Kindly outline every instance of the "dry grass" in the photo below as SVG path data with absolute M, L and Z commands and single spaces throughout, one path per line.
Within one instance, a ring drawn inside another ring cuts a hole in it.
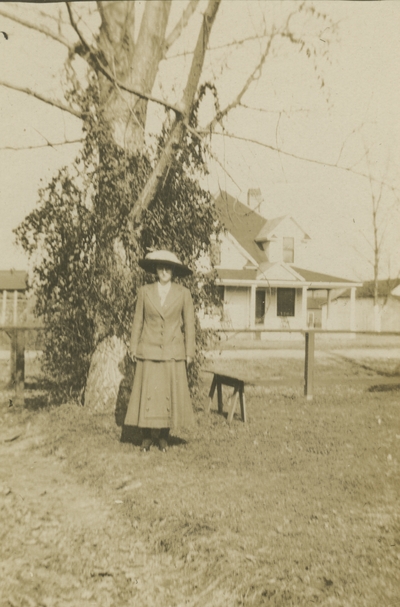
M 318 362 L 316 373 L 318 380 L 313 402 L 306 401 L 302 394 L 302 360 L 274 360 L 267 361 L 226 361 L 227 370 L 245 373 L 252 377 L 275 377 L 277 381 L 247 389 L 249 423 L 244 425 L 237 416 L 231 426 L 213 410 L 208 416 L 202 411 L 211 377 L 204 375 L 203 402 L 198 404 L 195 427 L 177 435 L 167 455 L 154 450 L 142 455 L 134 442 L 121 442 L 121 432 L 112 415 L 94 413 L 73 405 L 12 414 L 32 423 L 38 436 L 42 437 L 40 452 L 63 463 L 63 469 L 84 488 L 88 488 L 113 510 L 103 534 L 97 534 L 94 548 L 87 549 L 84 580 L 96 604 L 148 606 L 160 603 L 167 606 L 278 606 L 397 607 L 400 603 L 400 533 L 399 498 L 400 425 L 398 384 L 381 391 L 371 390 L 371 382 L 353 381 L 394 371 L 380 361 L 380 369 L 371 361 L 367 368 L 342 359 Z M 72 575 L 77 575 L 83 561 L 70 555 L 65 557 Z M 89 545 L 93 532 L 82 532 L 81 545 Z
M 304 336 L 300 333 L 291 333 L 281 334 L 279 339 L 276 333 L 265 333 L 263 339 L 253 338 L 245 334 L 225 333 L 212 345 L 222 351 L 229 350 L 264 350 L 275 349 L 304 350 Z M 366 349 L 377 348 L 400 348 L 400 335 L 361 334 L 328 333 L 315 333 L 315 340 L 316 348 L 322 350 L 356 348 L 362 348 Z

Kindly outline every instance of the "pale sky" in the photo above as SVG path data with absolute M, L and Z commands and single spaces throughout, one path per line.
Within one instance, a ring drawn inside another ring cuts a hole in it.
M 337 41 L 330 45 L 330 64 L 320 64 L 326 85 L 320 92 L 311 61 L 289 47 L 276 46 L 276 56 L 268 58 L 260 77 L 243 99 L 246 105 L 263 109 L 269 113 L 235 109 L 224 124 L 228 132 L 283 149 L 288 152 L 324 163 L 338 163 L 364 173 L 368 170 L 363 157 L 366 147 L 370 150 L 371 172 L 378 177 L 400 190 L 400 78 L 400 2 L 320 2 L 314 6 L 340 23 Z M 371 193 L 369 181 L 352 173 L 292 158 L 253 144 L 215 135 L 212 140 L 212 149 L 220 163 L 211 162 L 208 184 L 213 193 L 220 187 L 245 202 L 248 188 L 260 187 L 264 198 L 263 212 L 268 219 L 290 213 L 312 238 L 309 248 L 309 268 L 350 278 L 372 278 L 368 257 L 371 232 Z M 34 207 L 39 186 L 49 180 L 58 168 L 74 159 L 78 146 L 69 146 L 22 151 L 0 150 L 0 269 L 27 268 L 27 259 L 13 244 L 13 230 Z M 0 16 L 0 29 L 8 32 L 9 40 L 0 39 L 0 78 L 60 97 L 60 76 L 65 56 L 63 47 Z M 0 87 L 0 148 L 34 145 L 79 137 L 79 120 L 22 93 Z M 211 43 L 214 47 L 257 31 L 261 13 L 278 20 L 291 3 L 259 2 L 224 0 L 215 24 Z M 236 51 L 210 54 L 205 70 L 206 77 L 216 76 L 222 105 L 231 100 L 246 78 L 260 51 L 260 46 L 248 43 Z M 385 241 L 386 250 L 382 265 L 382 278 L 388 271 L 397 276 L 400 266 L 400 203 L 387 187 L 382 201 L 390 211 Z M 170 61 L 156 91 L 174 103 L 172 81 L 179 92 L 178 75 L 167 79 L 168 69 L 182 73 L 191 60 L 188 56 Z M 191 47 L 195 21 L 175 50 Z M 179 12 L 183 3 L 177 0 L 173 8 Z M 306 36 L 315 36 L 315 30 L 301 32 Z M 318 36 L 322 45 L 324 33 L 322 28 Z

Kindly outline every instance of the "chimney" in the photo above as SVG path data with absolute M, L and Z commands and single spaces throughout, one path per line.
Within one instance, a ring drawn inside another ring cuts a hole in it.
M 260 213 L 261 211 L 261 205 L 263 201 L 263 199 L 260 188 L 250 188 L 249 190 L 248 188 L 247 199 L 247 205 L 253 210 Z

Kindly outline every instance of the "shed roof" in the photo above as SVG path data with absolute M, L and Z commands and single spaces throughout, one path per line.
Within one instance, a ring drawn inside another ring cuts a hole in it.
M 27 272 L 23 271 L 11 270 L 0 270 L 0 291 L 25 291 L 27 288 Z
M 387 279 L 378 281 L 378 297 L 385 297 L 389 296 L 394 289 L 400 285 L 400 279 L 396 278 L 397 279 Z M 361 287 L 357 291 L 357 298 L 372 298 L 374 295 L 374 281 L 365 281 Z M 348 289 L 339 296 L 341 298 L 345 298 L 350 296 Z

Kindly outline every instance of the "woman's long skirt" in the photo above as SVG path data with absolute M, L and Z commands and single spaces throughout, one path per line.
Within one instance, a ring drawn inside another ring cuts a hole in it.
M 187 381 L 186 364 L 184 360 L 155 361 L 149 360 L 137 360 L 132 391 L 125 419 L 125 425 L 152 428 L 173 428 L 186 427 L 193 423 L 194 418 L 191 400 Z

